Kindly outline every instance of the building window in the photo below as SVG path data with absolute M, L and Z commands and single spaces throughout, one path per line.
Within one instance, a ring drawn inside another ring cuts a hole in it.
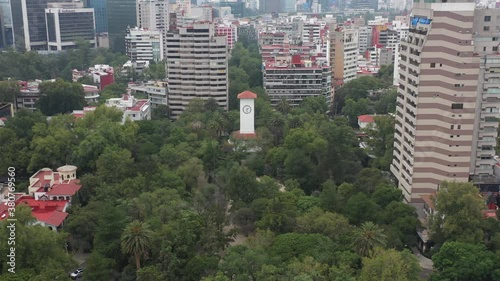
M 492 46 L 492 51 L 497 52 L 498 50 L 498 46 L 494 46 L 493 48 Z
M 484 18 L 484 22 L 490 22 L 491 20 L 491 16 L 485 16 Z
M 453 103 L 451 107 L 453 109 L 463 109 L 463 103 Z
M 454 84 L 454 87 L 459 87 L 460 88 L 464 87 L 464 84 Z
M 450 128 L 451 129 L 453 130 L 454 129 L 454 125 L 451 125 Z
M 484 26 L 483 29 L 483 31 L 489 31 L 490 29 L 490 27 L 488 26 Z
M 461 129 L 461 125 L 457 125 L 457 129 Z
M 436 63 L 431 63 L 430 66 L 431 68 L 435 68 L 436 67 Z

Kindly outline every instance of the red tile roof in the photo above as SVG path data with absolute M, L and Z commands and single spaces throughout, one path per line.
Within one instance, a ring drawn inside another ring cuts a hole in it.
M 66 196 L 72 196 L 82 187 L 76 181 L 72 180 L 69 183 L 55 184 L 52 187 L 47 193 L 47 195 L 54 196 L 59 196 L 57 195 Z
M 358 120 L 359 122 L 368 123 L 374 123 L 375 121 L 373 117 L 374 116 L 368 115 L 360 115 L 362 116 L 358 116 Z
M 127 108 L 127 110 L 134 111 L 140 111 L 143 106 L 149 101 L 147 100 L 138 100 L 136 104 L 132 107 Z
M 245 133 L 247 134 L 241 133 L 239 132 L 241 131 L 236 131 L 232 133 L 232 136 L 237 139 L 244 140 L 249 139 L 253 139 L 257 138 L 257 137 L 256 133 L 250 133 L 252 134 Z
M 69 214 L 64 212 L 58 211 L 32 211 L 32 215 L 39 221 L 58 227 L 61 225 L 68 215 Z
M 239 94 L 238 94 L 237 98 L 240 99 L 256 99 L 257 97 L 258 96 L 254 93 L 250 91 L 245 91 L 243 92 Z

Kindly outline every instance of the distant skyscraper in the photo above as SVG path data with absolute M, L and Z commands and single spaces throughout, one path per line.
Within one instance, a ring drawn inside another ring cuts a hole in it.
M 22 5 L 22 14 L 25 46 L 27 50 L 47 50 L 47 33 L 46 29 L 45 8 L 47 8 L 47 3 L 57 3 L 64 2 L 67 0 L 20 0 Z
M 0 0 L 0 49 L 13 45 L 14 41 L 14 37 L 12 17 L 11 7 L 10 0 Z
M 116 51 L 125 51 L 125 37 L 126 31 L 128 27 L 134 27 L 137 25 L 136 18 L 136 0 L 107 0 L 108 22 L 108 30 L 110 43 L 110 47 Z
M 103 33 L 108 32 L 108 23 L 107 4 L 107 0 L 87 0 L 86 7 L 93 8 L 94 8 L 95 20 L 95 25 L 96 33 Z
M 279 13 L 281 10 L 281 1 L 279 0 L 260 0 L 259 9 L 260 7 L 261 12 L 266 13 L 271 13 L 275 12 Z

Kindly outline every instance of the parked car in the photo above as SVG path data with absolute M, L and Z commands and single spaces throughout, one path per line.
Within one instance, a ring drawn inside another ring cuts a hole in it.
M 72 273 L 71 272 L 70 276 L 73 280 L 77 280 L 75 279 L 82 277 L 84 269 L 82 268 L 80 268 L 78 269 Z

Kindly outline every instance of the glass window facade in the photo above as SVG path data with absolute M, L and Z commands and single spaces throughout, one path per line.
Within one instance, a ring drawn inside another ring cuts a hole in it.
M 110 47 L 115 51 L 120 51 L 125 52 L 125 36 L 127 27 L 133 27 L 137 25 L 136 14 L 136 0 L 107 0 L 108 22 L 108 30 L 110 43 Z
M 107 0 L 87 0 L 86 5 L 86 7 L 93 8 L 94 8 L 95 20 L 96 29 L 96 33 L 101 33 L 108 32 L 108 21 L 107 4 Z

